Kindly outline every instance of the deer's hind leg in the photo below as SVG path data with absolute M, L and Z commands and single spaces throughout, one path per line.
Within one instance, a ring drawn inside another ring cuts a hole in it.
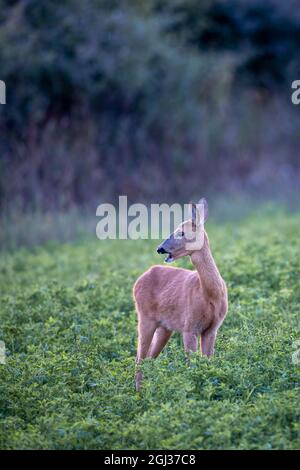
M 172 334 L 172 331 L 169 330 L 162 326 L 159 326 L 156 330 L 151 343 L 147 356 L 152 358 L 156 358 L 164 348 Z
M 138 331 L 138 345 L 136 361 L 137 365 L 141 363 L 147 356 L 148 351 L 155 331 L 157 326 L 156 322 L 145 317 L 139 316 Z M 143 375 L 141 370 L 137 370 L 135 377 L 136 388 L 137 392 L 140 388 Z

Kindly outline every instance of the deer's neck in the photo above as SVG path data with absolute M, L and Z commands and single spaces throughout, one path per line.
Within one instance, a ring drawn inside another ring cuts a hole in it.
M 198 273 L 200 280 L 202 286 L 206 293 L 210 297 L 217 297 L 221 295 L 224 289 L 223 281 L 215 262 L 210 249 L 208 237 L 204 231 L 204 243 L 201 250 L 192 252 L 191 257 L 192 262 Z

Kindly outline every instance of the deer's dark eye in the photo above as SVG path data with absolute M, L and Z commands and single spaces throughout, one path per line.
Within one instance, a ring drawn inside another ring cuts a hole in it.
M 179 232 L 175 232 L 174 237 L 174 238 L 179 239 L 183 238 L 185 235 L 186 234 L 182 231 L 177 231 Z

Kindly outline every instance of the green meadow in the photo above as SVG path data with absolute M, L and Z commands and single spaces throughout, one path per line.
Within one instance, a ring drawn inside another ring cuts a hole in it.
M 196 352 L 186 364 L 180 335 L 175 334 L 161 356 L 156 361 L 146 360 L 143 366 L 145 377 L 141 393 L 134 392 L 134 381 L 136 341 L 136 320 L 131 291 L 135 279 L 150 266 L 164 261 L 154 252 L 158 241 L 101 241 L 94 239 L 64 243 L 52 242 L 39 247 L 2 252 L 0 256 L 0 340 L 4 341 L 6 349 L 6 364 L 0 364 L 0 449 L 295 449 L 300 447 L 300 413 L 299 394 L 300 334 L 299 323 L 300 301 L 300 261 L 299 236 L 300 214 L 289 214 L 282 211 L 261 211 L 242 220 L 223 223 L 207 222 L 207 229 L 213 254 L 229 290 L 229 313 L 218 334 L 215 357 L 207 359 Z M 193 269 L 187 258 L 175 264 Z

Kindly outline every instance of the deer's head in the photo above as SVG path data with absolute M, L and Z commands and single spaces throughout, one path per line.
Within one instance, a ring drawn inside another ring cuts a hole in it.
M 161 243 L 157 249 L 157 253 L 162 254 L 167 254 L 165 262 L 170 263 L 184 256 L 191 255 L 193 251 L 202 249 L 204 239 L 204 224 L 208 217 L 208 205 L 206 199 L 202 198 L 197 204 L 191 203 L 191 209 L 192 215 L 190 219 L 181 223 L 173 233 L 162 243 Z

